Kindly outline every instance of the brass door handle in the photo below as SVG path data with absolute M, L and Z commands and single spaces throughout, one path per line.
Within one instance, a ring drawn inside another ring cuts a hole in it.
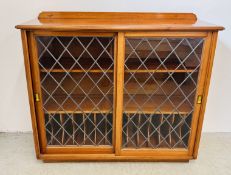
M 35 95 L 35 101 L 38 102 L 40 101 L 39 94 L 37 93 L 35 93 L 34 97 Z
M 198 95 L 197 100 L 197 104 L 201 104 L 202 102 L 202 95 Z

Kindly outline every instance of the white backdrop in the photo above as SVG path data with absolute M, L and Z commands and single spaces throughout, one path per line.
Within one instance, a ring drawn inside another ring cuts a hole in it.
M 230 113 L 231 103 L 231 43 L 231 1 L 227 0 L 189 0 L 185 1 L 179 0 L 115 0 L 83 0 L 57 0 L 53 1 L 45 0 L 16 0 L 18 1 L 9 0 L 5 1 L 1 0 L 0 3 L 0 63 L 0 131 L 30 131 L 31 127 L 25 75 L 20 36 L 20 32 L 14 28 L 15 25 L 25 21 L 36 17 L 40 11 L 50 10 L 51 11 L 125 11 L 164 12 L 193 12 L 197 14 L 199 19 L 222 25 L 227 29 L 224 31 L 220 32 L 213 70 L 205 117 L 204 127 L 203 131 L 210 132 L 231 132 L 231 117 Z

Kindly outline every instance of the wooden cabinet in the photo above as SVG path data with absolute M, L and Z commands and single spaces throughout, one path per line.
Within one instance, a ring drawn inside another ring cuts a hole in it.
M 222 30 L 224 27 L 198 22 L 194 14 L 170 13 L 108 13 L 58 12 L 42 12 L 37 19 L 15 27 L 21 29 L 31 113 L 34 139 L 37 158 L 47 161 L 86 160 L 153 161 L 161 160 L 166 161 L 186 161 L 197 157 L 198 148 L 203 120 L 218 30 Z

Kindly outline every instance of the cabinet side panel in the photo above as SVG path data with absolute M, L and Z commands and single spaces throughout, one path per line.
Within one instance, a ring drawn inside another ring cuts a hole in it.
M 34 143 L 35 147 L 36 157 L 39 158 L 40 153 L 40 149 L 39 142 L 37 126 L 36 117 L 34 102 L 33 92 L 32 81 L 31 73 L 30 62 L 29 54 L 28 43 L 27 33 L 25 30 L 21 30 L 21 36 L 23 49 L 24 59 L 25 70 L 27 82 L 27 87 L 29 100 L 30 108 L 31 118 L 33 133 Z
M 36 115 L 37 124 L 38 128 L 38 135 L 40 143 L 40 149 L 41 153 L 45 153 L 46 151 L 46 144 L 47 146 L 46 139 L 44 121 L 44 115 L 42 109 L 42 102 L 41 104 L 42 99 L 41 92 L 40 81 L 40 77 L 38 65 L 37 44 L 36 46 L 36 44 L 34 34 L 33 32 L 30 32 L 28 36 L 28 41 L 30 48 L 29 46 L 30 59 L 31 73 L 32 77 L 33 93 L 36 93 L 38 96 L 38 102 L 37 100 L 34 104 Z
M 199 143 L 200 141 L 202 128 L 204 117 L 205 110 L 207 99 L 210 82 L 212 70 L 214 58 L 216 46 L 217 41 L 217 37 L 218 33 L 217 32 L 213 32 L 211 38 L 211 42 L 208 59 L 209 59 L 207 65 L 206 76 L 205 74 L 206 79 L 204 84 L 203 101 L 202 101 L 200 113 L 197 125 L 197 130 L 194 147 L 193 154 L 193 158 L 196 159 L 198 154 Z

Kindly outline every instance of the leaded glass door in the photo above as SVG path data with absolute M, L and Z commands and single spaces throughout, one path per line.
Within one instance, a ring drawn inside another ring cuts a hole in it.
M 124 79 L 123 96 L 122 131 L 122 139 L 121 148 L 124 154 L 132 150 L 138 151 L 145 150 L 153 151 L 160 150 L 189 150 L 189 140 L 192 130 L 192 122 L 194 115 L 200 68 L 202 61 L 202 52 L 205 38 L 201 37 L 151 37 L 134 36 L 132 37 L 125 37 Z M 146 152 L 148 156 L 150 152 Z
M 113 144 L 114 98 L 114 34 L 96 35 L 91 33 L 90 36 L 69 34 L 66 36 L 62 33 L 58 35 L 49 36 L 45 35 L 37 35 L 34 37 L 37 47 L 38 66 L 40 86 L 40 94 L 36 95 L 41 98 L 40 102 L 41 112 L 39 117 L 42 123 L 41 128 L 44 132 L 43 145 L 46 144 L 46 151 L 54 149 L 63 149 L 70 152 L 84 150 L 83 153 L 100 153 L 112 153 L 114 149 Z

